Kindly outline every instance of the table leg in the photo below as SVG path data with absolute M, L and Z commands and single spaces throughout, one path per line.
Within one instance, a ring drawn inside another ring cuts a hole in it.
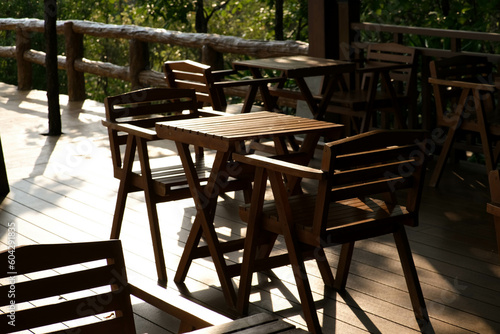
M 205 187 L 201 186 L 194 167 L 193 161 L 190 154 L 189 145 L 180 143 L 176 143 L 178 151 L 185 169 L 186 175 L 197 210 L 196 218 L 189 236 L 187 244 L 182 256 L 179 270 L 179 278 L 185 277 L 194 253 L 196 251 L 201 235 L 205 238 L 208 248 L 216 269 L 226 301 L 231 306 L 236 307 L 236 295 L 231 276 L 223 256 L 223 252 L 213 225 L 216 207 L 221 185 L 225 183 L 225 178 L 221 172 L 225 170 L 230 152 L 217 152 L 209 179 Z
M 313 96 L 304 78 L 302 77 L 296 77 L 298 78 L 294 78 L 305 100 L 309 107 L 314 118 L 318 117 L 318 106 L 315 101 Z

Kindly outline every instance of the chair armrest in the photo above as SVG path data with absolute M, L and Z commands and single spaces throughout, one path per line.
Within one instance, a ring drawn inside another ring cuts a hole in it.
M 360 73 L 380 72 L 384 72 L 394 70 L 409 68 L 411 68 L 414 66 L 411 64 L 368 64 L 363 67 L 356 69 L 357 72 Z
M 223 116 L 229 116 L 233 115 L 225 112 L 219 111 L 218 111 L 210 109 L 206 108 L 208 109 L 199 109 L 198 111 L 200 115 L 200 116 L 204 117 Z
M 284 81 L 285 79 L 280 77 L 276 77 L 274 78 L 260 78 L 252 79 L 234 80 L 228 81 L 214 82 L 214 86 L 217 86 L 222 88 L 231 87 L 250 85 L 255 86 L 255 85 L 259 85 L 273 83 L 278 83 Z
M 491 84 L 475 83 L 463 81 L 448 80 L 433 78 L 432 77 L 428 79 L 429 83 L 434 84 L 445 86 L 450 86 L 460 88 L 466 88 L 485 91 L 494 92 L 496 88 L 495 85 Z
M 144 284 L 137 280 L 129 284 L 130 293 L 140 299 L 173 316 L 190 327 L 197 329 L 204 328 L 209 326 L 218 325 L 232 321 L 231 319 L 193 302 L 170 290 L 157 286 Z
M 159 140 L 155 130 L 148 129 L 133 125 L 125 123 L 114 123 L 106 120 L 102 120 L 102 124 L 110 129 L 118 131 L 122 131 L 132 135 L 140 137 L 150 141 L 155 140 Z
M 220 80 L 226 76 L 232 75 L 237 73 L 239 72 L 233 69 L 228 69 L 224 70 L 215 70 L 210 73 L 215 77 L 215 79 L 219 81 Z
M 253 154 L 249 155 L 233 154 L 233 159 L 239 162 L 254 166 L 264 168 L 296 177 L 320 180 L 326 178 L 326 173 L 322 170 L 296 164 L 288 162 L 274 158 Z

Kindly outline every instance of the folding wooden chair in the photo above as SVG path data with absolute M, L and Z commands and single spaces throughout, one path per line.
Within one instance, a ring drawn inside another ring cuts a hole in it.
M 235 70 L 212 70 L 210 66 L 189 60 L 181 61 L 168 61 L 164 63 L 164 70 L 166 77 L 167 85 L 172 88 L 188 88 L 195 89 L 197 93 L 197 99 L 205 106 L 210 106 L 214 110 L 232 113 L 250 112 L 252 110 L 273 110 L 274 104 L 271 98 L 263 98 L 264 108 L 253 105 L 257 95 L 258 90 L 260 86 L 283 81 L 283 78 L 267 78 L 236 80 L 228 80 L 224 78 L 239 72 Z M 243 104 L 232 104 L 228 105 L 224 88 L 247 87 L 246 95 Z
M 190 198 L 191 194 L 181 161 L 177 155 L 165 164 L 157 168 L 152 168 L 148 151 L 148 143 L 159 140 L 154 127 L 156 122 L 225 114 L 206 111 L 199 111 L 195 93 L 193 89 L 149 88 L 105 98 L 104 102 L 106 110 L 106 119 L 102 122 L 108 129 L 112 159 L 114 168 L 114 175 L 120 182 L 110 238 L 119 239 L 128 193 L 140 191 L 144 193 L 148 214 L 159 284 L 165 285 L 167 280 L 165 262 L 158 219 L 156 204 L 169 201 Z M 207 180 L 212 166 L 205 160 L 202 149 L 196 149 L 196 172 L 201 181 Z M 232 191 L 248 187 L 248 183 L 244 183 L 230 178 L 228 186 L 225 190 Z M 141 167 L 136 170 L 133 165 L 136 153 Z M 126 149 L 121 149 L 124 144 Z
M 0 305 L 4 311 L 0 316 L 0 333 L 9 333 L 33 330 L 37 333 L 42 332 L 58 333 L 101 334 L 118 333 L 136 333 L 132 305 L 130 296 L 134 295 L 181 320 L 180 333 L 217 324 L 226 323 L 228 319 L 177 295 L 173 296 L 164 289 L 156 286 L 151 292 L 129 283 L 120 240 L 59 244 L 37 244 L 10 248 L 0 254 L 0 261 L 10 268 L 0 275 L 2 281 Z
M 430 186 L 434 187 L 438 186 L 446 162 L 453 147 L 464 151 L 483 152 L 487 173 L 495 169 L 500 151 L 500 114 L 495 106 L 495 96 L 497 89 L 493 83 L 493 65 L 484 57 L 459 56 L 430 62 L 430 74 L 429 83 L 432 83 L 436 107 L 436 125 L 448 131 L 437 137 L 436 142 L 443 145 L 436 165 L 430 180 Z
M 382 118 L 388 111 L 394 115 L 394 127 L 401 129 L 407 128 L 404 112 L 404 106 L 408 106 L 409 115 L 416 106 L 416 71 L 415 67 L 416 49 L 394 43 L 369 44 L 365 58 L 357 73 L 361 77 L 356 79 L 355 89 L 349 89 L 344 83 L 339 91 L 334 93 L 325 112 L 347 116 L 356 133 L 367 132 L 376 118 L 376 111 L 383 111 Z
M 308 329 L 314 334 L 321 331 L 304 262 L 309 259 L 315 259 L 325 284 L 340 290 L 345 288 L 355 241 L 393 233 L 416 318 L 421 326 L 428 324 L 428 317 L 423 296 L 404 226 L 417 226 L 419 209 L 427 155 L 425 151 L 426 135 L 424 131 L 398 130 L 376 130 L 325 144 L 322 161 L 320 169 L 290 163 L 276 159 L 254 155 L 235 155 L 235 160 L 256 167 L 251 205 L 241 207 L 240 216 L 248 225 L 241 275 L 237 308 L 243 313 L 247 313 L 253 271 L 261 271 L 291 263 Z M 287 191 L 287 179 L 291 176 L 306 179 L 316 180 L 318 184 L 316 193 L 292 195 Z M 336 279 L 334 279 L 324 251 L 325 247 L 342 244 Z M 278 235 L 283 235 L 287 250 L 286 254 L 268 256 L 269 250 L 259 247 Z M 264 201 L 267 180 L 270 180 L 274 201 Z

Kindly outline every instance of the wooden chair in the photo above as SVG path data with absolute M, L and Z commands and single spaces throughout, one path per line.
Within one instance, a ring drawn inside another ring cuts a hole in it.
M 484 57 L 477 57 L 459 56 L 430 62 L 430 74 L 429 83 L 432 84 L 436 107 L 436 125 L 448 131 L 437 136 L 436 143 L 443 144 L 437 163 L 430 180 L 430 186 L 434 187 L 438 186 L 445 164 L 453 147 L 458 149 L 483 152 L 487 172 L 494 171 L 500 151 L 499 141 L 500 137 L 500 115 L 496 110 L 494 98 L 496 90 L 492 77 L 493 65 Z M 475 144 L 479 138 L 480 145 Z
M 407 128 L 406 119 L 403 113 L 403 106 L 408 106 L 408 111 L 410 115 L 416 106 L 416 70 L 415 66 L 416 50 L 413 48 L 394 43 L 369 44 L 363 66 L 356 71 L 360 76 L 355 89 L 348 89 L 346 85 L 342 84 L 339 91 L 334 93 L 325 112 L 347 116 L 355 132 L 360 133 L 368 131 L 376 117 L 375 111 L 392 112 L 394 116 L 394 127 L 402 129 Z
M 194 89 L 149 88 L 126 93 L 106 98 L 104 102 L 106 110 L 106 119 L 102 122 L 108 129 L 114 171 L 114 175 L 120 182 L 110 238 L 119 239 L 128 193 L 140 191 L 144 193 L 148 214 L 159 284 L 165 285 L 167 280 L 165 262 L 161 239 L 156 204 L 169 201 L 190 198 L 191 194 L 180 158 L 176 156 L 165 162 L 158 168 L 152 168 L 148 150 L 148 143 L 159 140 L 154 127 L 156 122 L 182 119 L 205 116 L 225 115 L 221 113 L 197 110 L 198 105 Z M 201 149 L 196 149 L 196 172 L 202 182 L 208 179 L 211 166 L 205 158 Z M 225 190 L 230 191 L 248 187 L 248 183 L 243 183 L 236 180 L 231 180 Z M 133 165 L 136 153 L 141 167 L 136 170 Z
M 0 315 L 0 333 L 9 333 L 33 329 L 43 326 L 52 333 L 106 334 L 111 333 L 136 333 L 132 305 L 130 297 L 134 295 L 146 302 L 180 319 L 181 323 L 179 333 L 227 322 L 231 320 L 177 295 L 174 296 L 165 289 L 155 286 L 150 290 L 129 283 L 120 240 L 59 244 L 39 244 L 17 247 L 13 246 L 0 254 L 0 261 L 10 268 L 2 272 L 1 279 L 7 283 L 0 286 L 1 300 L 0 306 L 7 311 Z
M 500 171 L 497 169 L 489 172 L 489 184 L 491 197 L 491 201 L 487 205 L 487 212 L 493 215 L 496 234 L 496 236 L 499 258 L 500 256 Z
M 417 226 L 427 153 L 423 149 L 426 142 L 425 132 L 408 130 L 376 130 L 325 144 L 321 166 L 319 169 L 299 165 L 271 158 L 254 155 L 236 155 L 235 160 L 256 167 L 253 193 L 251 204 L 240 208 L 240 216 L 248 225 L 241 275 L 237 308 L 243 313 L 247 313 L 253 271 L 261 271 L 291 263 L 308 329 L 313 333 L 320 333 L 321 329 L 316 312 L 304 261 L 310 259 L 316 260 L 325 284 L 340 290 L 345 288 L 355 241 L 393 233 L 416 318 L 422 327 L 429 323 L 423 296 L 404 226 Z M 318 181 L 317 192 L 313 194 L 288 195 L 286 180 L 291 176 Z M 324 251 L 324 247 L 342 244 L 336 278 L 334 279 Z M 287 250 L 286 254 L 266 256 L 270 252 L 259 245 L 267 245 L 269 239 L 283 234 Z M 274 201 L 264 201 L 264 195 L 268 178 L 271 185 Z
M 238 73 L 234 70 L 212 70 L 210 66 L 189 60 L 181 61 L 168 61 L 164 63 L 164 70 L 166 77 L 167 85 L 172 88 L 188 88 L 195 89 L 197 93 L 197 99 L 206 106 L 210 106 L 214 110 L 232 113 L 249 112 L 252 110 L 264 110 L 253 105 L 257 95 L 257 92 L 260 86 L 284 80 L 280 78 L 270 78 L 235 80 L 224 80 L 224 77 Z M 243 87 L 249 86 L 243 104 L 228 105 L 224 89 L 228 88 Z M 264 99 L 265 110 L 274 110 L 274 105 L 273 100 L 269 97 Z

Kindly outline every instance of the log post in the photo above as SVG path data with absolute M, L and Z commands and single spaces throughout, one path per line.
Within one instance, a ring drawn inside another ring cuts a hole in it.
M 336 1 L 324 0 L 308 1 L 309 46 L 309 56 L 334 59 L 339 59 L 339 47 L 340 25 L 337 19 L 339 16 L 338 12 L 339 8 Z
M 224 68 L 223 58 L 223 54 L 214 50 L 214 49 L 207 45 L 202 46 L 202 58 L 201 62 L 204 64 L 209 65 L 214 69 L 216 70 L 220 70 Z
M 66 52 L 66 66 L 68 85 L 68 95 L 69 101 L 82 101 L 86 99 L 84 73 L 76 70 L 74 66 L 76 60 L 83 58 L 83 35 L 74 32 L 73 27 L 73 22 L 66 22 L 64 25 L 65 42 Z
M 149 54 L 148 43 L 144 42 L 138 40 L 132 39 L 129 44 L 129 61 L 130 65 L 129 70 L 129 79 L 132 84 L 132 90 L 143 88 L 140 82 L 139 76 L 141 71 L 142 71 L 150 68 L 149 59 Z
M 360 18 L 360 7 L 361 5 L 359 0 L 338 0 L 338 18 L 339 26 L 338 30 L 339 34 L 339 56 L 341 60 L 348 60 L 356 58 L 352 47 L 352 43 L 360 40 L 359 32 L 355 32 L 351 27 L 352 22 L 359 22 Z
M 48 133 L 49 136 L 58 136 L 62 134 L 61 111 L 60 113 L 59 92 L 58 63 L 57 54 L 57 0 L 44 0 L 44 12 L 45 21 L 44 30 L 46 45 L 46 61 L 45 59 L 47 78 L 48 119 L 49 126 Z
M 17 62 L 18 82 L 18 90 L 30 90 L 32 87 L 32 74 L 33 76 L 32 66 L 31 62 L 25 60 L 24 55 L 25 51 L 29 51 L 31 47 L 31 41 L 30 32 L 23 30 L 19 25 L 16 29 L 16 58 Z

